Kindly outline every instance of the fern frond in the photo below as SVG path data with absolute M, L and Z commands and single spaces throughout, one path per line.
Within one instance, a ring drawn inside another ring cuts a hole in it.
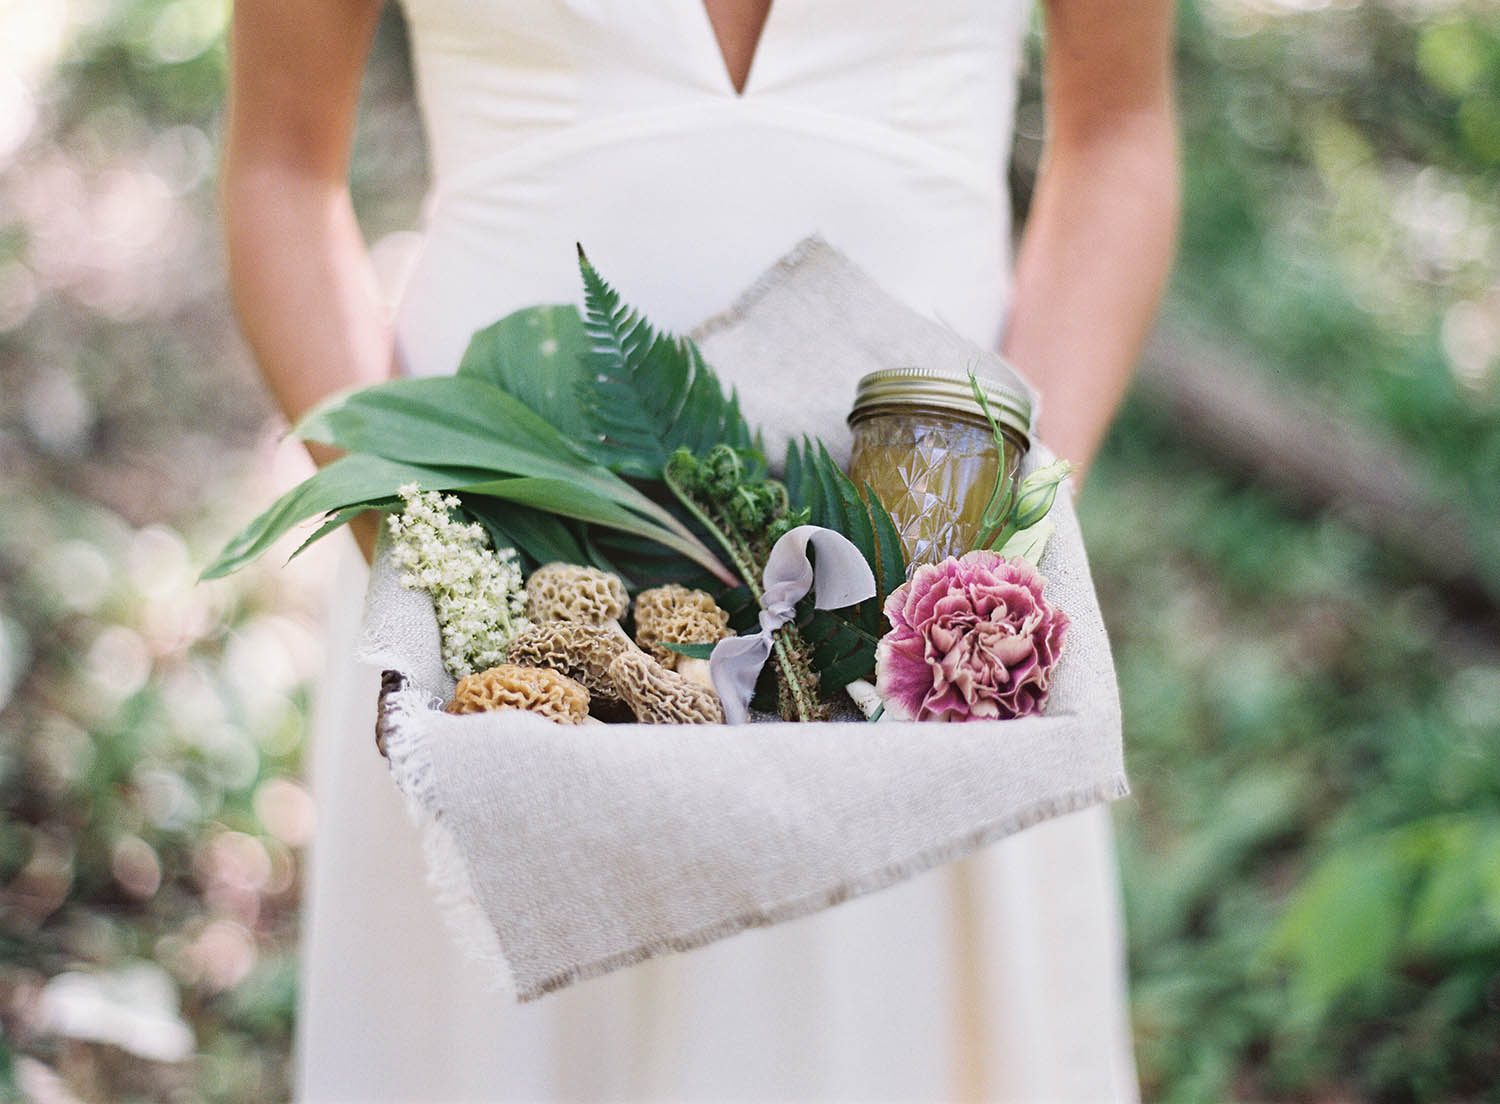
M 863 495 L 838 467 L 821 442 L 805 439 L 800 443 L 793 441 L 788 446 L 783 476 L 793 508 L 807 508 L 811 523 L 838 530 L 853 542 L 869 564 L 878 584 L 876 596 L 850 609 L 838 611 L 805 610 L 798 625 L 812 650 L 813 667 L 819 673 L 823 694 L 832 693 L 857 678 L 869 677 L 874 668 L 876 643 L 885 630 L 883 609 L 886 596 L 905 581 L 906 562 L 897 531 L 885 508 L 867 485 Z
M 793 509 L 808 509 L 810 523 L 837 530 L 853 542 L 869 564 L 876 578 L 878 591 L 872 602 L 877 610 L 882 607 L 886 596 L 904 582 L 907 566 L 897 530 L 886 509 L 867 484 L 862 494 L 835 463 L 821 442 L 804 438 L 802 442 L 789 441 L 784 468 L 784 480 Z M 866 631 L 878 632 L 873 622 Z
M 590 451 L 617 474 L 658 481 L 670 454 L 683 445 L 698 455 L 719 443 L 747 449 L 754 439 L 733 392 L 727 393 L 692 341 L 659 332 L 636 310 L 623 302 L 617 291 L 598 274 L 579 247 L 579 261 L 585 292 L 584 326 L 590 344 L 582 359 L 588 372 L 578 387 L 578 400 L 596 443 Z

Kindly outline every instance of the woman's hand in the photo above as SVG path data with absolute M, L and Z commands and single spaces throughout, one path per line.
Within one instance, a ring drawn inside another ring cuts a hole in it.
M 335 390 L 382 381 L 392 375 L 393 335 L 354 216 L 347 186 L 347 169 L 361 73 L 381 7 L 379 0 L 236 0 L 233 13 L 228 128 L 221 183 L 231 288 L 239 321 L 275 401 L 290 422 Z M 330 449 L 309 445 L 309 452 L 320 465 L 338 455 Z
M 1040 432 L 1051 448 L 1083 470 L 1089 464 L 1115 411 L 1154 316 L 1174 252 L 1178 205 L 1178 147 L 1171 74 L 1172 0 L 1046 0 L 1045 100 L 1048 131 L 1039 175 L 1018 258 L 1011 316 L 1003 348 L 1007 356 L 1045 395 Z

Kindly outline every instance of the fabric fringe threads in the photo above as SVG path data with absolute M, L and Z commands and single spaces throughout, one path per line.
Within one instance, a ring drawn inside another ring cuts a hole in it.
M 1043 821 L 1129 796 L 1130 790 L 1124 774 L 1037 803 L 906 858 L 831 887 L 765 908 L 743 912 L 687 933 L 654 939 L 620 952 L 584 962 L 520 987 L 495 931 L 476 895 L 461 848 L 443 823 L 427 741 L 433 735 L 408 722 L 427 708 L 421 696 L 398 671 L 385 671 L 376 728 L 397 785 L 405 797 L 409 815 L 421 831 L 430 882 L 451 935 L 476 964 L 491 972 L 491 989 L 522 1004 L 574 984 L 663 955 L 692 950 L 743 931 L 793 920 L 890 886 L 964 856 Z
M 482 969 L 487 987 L 507 1000 L 529 999 L 517 992 L 510 964 L 501 947 L 495 930 L 477 899 L 462 850 L 442 820 L 430 756 L 421 735 L 411 733 L 412 726 L 403 723 L 413 709 L 425 708 L 399 671 L 383 671 L 376 730 L 377 745 L 386 758 L 408 814 L 420 833 L 428 880 L 447 929 L 457 945 Z

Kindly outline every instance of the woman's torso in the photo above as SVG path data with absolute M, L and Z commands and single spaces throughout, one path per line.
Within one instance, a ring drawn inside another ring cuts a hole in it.
M 1004 175 L 1026 3 L 1014 0 L 774 0 L 742 96 L 735 92 L 701 0 L 405 0 L 434 172 L 422 253 L 407 287 L 398 319 L 403 354 L 414 374 L 452 372 L 472 332 L 522 305 L 578 299 L 574 243 L 582 242 L 600 271 L 631 301 L 662 326 L 683 332 L 724 307 L 760 273 L 804 236 L 818 232 L 895 295 L 983 344 L 995 341 L 1006 296 L 1008 219 Z
M 720 309 L 796 241 L 818 232 L 893 293 L 980 343 L 995 339 L 1008 288 L 1004 176 L 1025 0 L 774 0 L 743 98 L 734 95 L 701 0 L 406 0 L 435 179 L 422 251 L 399 310 L 402 350 L 416 373 L 451 372 L 473 331 L 529 303 L 578 300 L 575 240 L 625 296 L 661 325 L 684 331 Z M 303 1099 L 931 1099 L 983 1094 L 1012 1099 L 1133 1099 L 1120 982 L 1119 941 L 1103 812 L 1051 822 L 964 862 L 817 915 L 634 967 L 519 1008 L 504 1007 L 443 936 L 411 832 L 368 737 L 376 680 L 346 664 L 324 690 L 317 770 L 320 823 L 310 884 L 311 920 L 299 1028 Z

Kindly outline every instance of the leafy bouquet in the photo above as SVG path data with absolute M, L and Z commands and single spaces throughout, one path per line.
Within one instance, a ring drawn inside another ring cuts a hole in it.
M 256 518 L 223 552 L 208 574 L 234 570 L 304 520 L 320 519 L 313 541 L 368 508 L 389 514 L 372 571 L 358 658 L 385 669 L 376 734 L 395 782 L 427 835 L 430 869 L 462 942 L 496 968 L 499 986 L 525 1001 L 615 968 L 812 912 L 910 876 L 1042 820 L 1126 793 L 1113 669 L 1075 515 L 1052 467 L 993 494 L 981 548 L 908 571 L 894 519 L 868 487 L 855 487 L 818 439 L 792 439 L 779 480 L 771 477 L 763 442 L 693 343 L 657 333 L 580 257 L 585 307 L 537 307 L 515 313 L 476 335 L 454 378 L 395 381 L 330 400 L 297 426 L 302 436 L 349 450 Z M 849 378 L 869 364 L 869 343 L 970 350 L 885 294 L 826 243 L 809 239 L 704 339 L 757 402 L 781 391 L 800 371 L 725 346 L 728 335 L 826 365 L 831 378 Z M 799 394 L 799 414 L 812 426 L 841 416 L 842 396 L 824 388 Z M 1036 568 L 1011 553 L 1026 542 L 1049 576 L 1047 603 Z M 738 720 L 753 707 L 762 723 L 748 727 L 684 722 Z M 852 320 L 857 336 L 827 325 L 828 317 Z M 1057 531 L 1040 552 L 1045 513 Z M 552 721 L 621 720 L 604 728 Z
M 539 306 L 516 311 L 475 335 L 454 377 L 396 380 L 335 397 L 294 427 L 300 437 L 347 451 L 251 521 L 204 573 L 211 578 L 236 570 L 301 522 L 321 520 L 298 552 L 367 510 L 385 511 L 403 585 L 431 594 L 443 635 L 445 665 L 461 682 L 454 708 L 532 707 L 528 693 L 554 702 L 561 683 L 508 669 L 516 657 L 579 682 L 604 705 L 623 703 L 642 720 L 639 681 L 704 705 L 663 719 L 721 720 L 710 699 L 671 676 L 693 676 L 718 695 L 731 720 L 744 720 L 747 701 L 786 720 L 823 720 L 846 688 L 873 719 L 890 703 L 913 718 L 1017 717 L 1041 709 L 1068 622 L 1042 598 L 1043 579 L 1022 559 L 1004 559 L 1019 547 L 1035 561 L 1039 528 L 1068 466 L 1056 464 L 1032 475 L 1017 495 L 1007 480 L 996 482 L 978 550 L 960 559 L 921 567 L 910 583 L 898 529 L 871 487 L 855 487 L 818 439 L 789 442 L 780 481 L 771 477 L 762 440 L 692 341 L 659 332 L 601 277 L 579 248 L 585 307 Z M 625 592 L 636 593 L 636 638 L 662 669 L 647 668 L 619 626 Z M 557 620 L 613 627 L 603 632 L 541 630 Z M 610 673 L 610 664 L 628 652 L 634 674 Z M 581 711 L 544 708 L 558 719 L 580 719 Z M 584 601 L 601 587 L 618 600 Z M 974 395 L 988 416 L 985 394 L 975 381 Z

